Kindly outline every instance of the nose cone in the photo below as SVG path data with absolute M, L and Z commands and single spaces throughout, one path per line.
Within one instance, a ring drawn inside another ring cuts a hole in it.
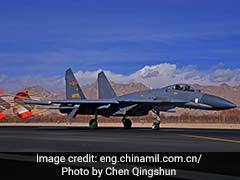
M 201 99 L 201 103 L 206 104 L 212 107 L 213 110 L 220 110 L 231 109 L 237 107 L 235 104 L 222 98 L 215 96 L 207 94 L 204 94 Z

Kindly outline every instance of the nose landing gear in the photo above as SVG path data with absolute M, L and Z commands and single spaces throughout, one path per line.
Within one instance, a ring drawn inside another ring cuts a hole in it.
M 160 127 L 160 120 L 161 122 L 160 115 L 160 111 L 158 111 L 152 110 L 152 111 L 155 115 L 155 120 L 152 125 L 152 129 L 154 130 L 158 130 Z

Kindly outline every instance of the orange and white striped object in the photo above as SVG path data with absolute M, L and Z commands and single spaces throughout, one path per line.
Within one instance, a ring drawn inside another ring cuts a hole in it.
M 31 111 L 28 110 L 22 106 L 20 107 L 16 110 L 18 117 L 22 118 L 20 119 L 25 119 L 31 117 L 33 115 Z
M 1 111 L 0 113 L 0 119 L 4 119 L 5 117 L 5 116 Z

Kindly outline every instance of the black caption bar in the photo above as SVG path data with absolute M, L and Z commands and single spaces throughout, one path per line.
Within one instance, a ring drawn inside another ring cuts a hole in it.
M 238 179 L 240 175 L 239 169 L 237 165 L 240 159 L 240 153 L 223 152 L 199 153 L 194 152 L 180 153 L 161 152 L 141 153 L 125 152 L 127 153 L 98 153 L 94 152 L 78 153 L 74 152 L 64 153 L 56 152 L 52 153 L 40 152 L 35 152 L 33 153 L 0 153 L 1 177 L 45 177 L 43 178 L 52 177 L 68 177 L 66 178 L 75 177 L 85 179 L 102 179 L 118 177 L 137 179 L 155 179 L 159 178 L 170 179 L 211 179 L 215 178 L 220 179 Z

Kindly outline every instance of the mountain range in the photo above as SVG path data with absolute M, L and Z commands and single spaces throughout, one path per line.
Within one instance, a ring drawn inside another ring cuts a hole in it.
M 226 84 L 222 84 L 218 86 L 205 86 L 197 84 L 192 84 L 193 87 L 202 91 L 203 92 L 209 93 L 215 95 L 225 98 L 239 105 L 240 103 L 240 86 L 230 86 Z M 29 90 L 30 94 L 30 95 L 38 97 L 42 99 L 64 99 L 65 97 L 65 92 L 61 91 L 57 92 L 52 92 L 47 90 L 40 86 L 32 86 L 34 87 L 25 88 Z M 111 84 L 116 92 L 117 95 L 121 95 L 137 91 L 145 90 L 150 88 L 141 83 L 137 83 L 133 82 L 125 84 L 120 83 L 116 83 L 112 81 L 111 80 Z M 94 84 L 88 84 L 83 86 L 82 88 L 87 98 L 98 98 L 98 91 L 97 82 L 92 83 Z
M 197 84 L 207 86 L 218 86 L 221 84 L 226 84 L 230 86 L 240 86 L 240 69 L 230 69 L 223 66 L 219 66 L 215 67 L 210 71 L 206 71 L 200 70 L 193 66 L 179 67 L 175 64 L 165 63 L 150 66 L 146 65 L 146 66 L 136 71 L 131 74 L 126 75 L 123 68 L 123 73 L 115 73 L 108 70 L 104 70 L 104 71 L 109 80 L 113 81 L 120 84 L 137 83 L 141 83 L 150 88 L 158 88 L 172 84 L 177 83 Z M 62 76 L 37 75 L 35 76 L 21 76 L 15 77 L 0 75 L 0 82 L 1 86 L 0 89 L 4 89 L 8 92 L 14 92 L 23 88 L 33 86 L 40 86 L 50 91 L 55 92 L 62 91 L 64 88 L 64 72 Z M 91 86 L 96 80 L 97 74 L 103 70 L 101 69 L 94 71 L 84 71 L 80 70 L 74 73 L 81 86 Z
M 222 84 L 218 86 L 204 86 L 197 84 L 192 84 L 193 87 L 202 91 L 208 93 L 223 97 L 239 105 L 240 103 L 240 86 L 230 86 L 226 84 Z M 33 100 L 34 99 L 41 99 L 45 100 L 50 99 L 65 99 L 65 93 L 64 91 L 54 92 L 48 90 L 40 86 L 34 86 L 30 87 L 24 88 L 29 90 L 29 93 Z M 121 95 L 126 94 L 131 92 L 145 90 L 150 88 L 146 86 L 141 83 L 137 83 L 133 82 L 124 84 L 122 83 L 118 83 L 111 81 L 111 85 L 112 85 L 114 90 L 116 91 L 117 95 Z M 83 85 L 82 88 L 87 98 L 97 98 L 98 96 L 97 82 L 93 82 L 95 83 Z M 212 113 L 212 111 L 203 111 L 197 110 L 181 109 L 179 108 L 176 115 L 181 115 L 182 113 L 186 113 L 194 115 L 200 115 Z M 3 99 L 7 100 L 5 101 L 11 102 L 13 97 L 11 96 Z M 10 114 L 12 114 L 12 108 L 6 111 L 5 112 L 5 113 Z M 171 113 L 166 113 L 165 112 L 166 116 L 171 116 Z M 44 111 L 44 113 L 50 113 L 53 111 Z

